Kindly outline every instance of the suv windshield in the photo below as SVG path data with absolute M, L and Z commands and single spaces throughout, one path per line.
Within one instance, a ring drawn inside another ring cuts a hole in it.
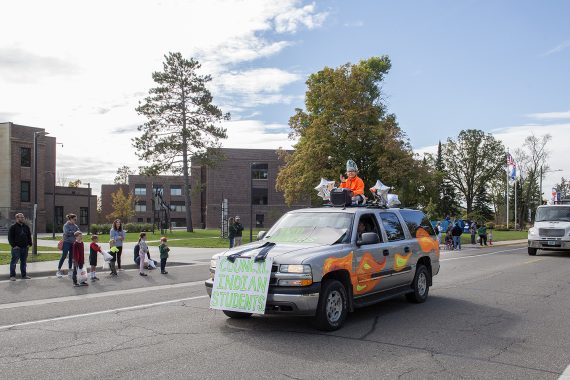
M 324 213 L 299 212 L 284 215 L 268 232 L 265 237 L 268 241 L 278 243 L 308 243 L 325 244 L 330 245 L 344 240 L 352 223 L 353 215 L 345 213 L 328 212 Z
M 536 220 L 537 222 L 544 221 L 570 221 L 570 207 L 553 206 L 551 207 L 542 207 L 537 209 Z

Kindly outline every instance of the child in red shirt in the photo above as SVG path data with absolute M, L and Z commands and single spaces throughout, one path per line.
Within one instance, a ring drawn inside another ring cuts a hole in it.
M 78 284 L 77 275 L 78 269 L 82 271 L 84 264 L 84 245 L 82 239 L 82 234 L 80 231 L 76 231 L 74 234 L 76 240 L 73 244 L 72 248 L 73 266 L 73 273 L 72 277 L 74 286 L 88 286 L 88 284 L 84 281 Z

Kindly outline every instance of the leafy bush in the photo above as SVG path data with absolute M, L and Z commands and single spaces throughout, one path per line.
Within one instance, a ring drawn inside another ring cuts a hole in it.
M 495 230 L 500 231 L 509 231 L 510 229 L 511 228 L 507 228 L 506 225 L 501 224 L 497 224 L 494 228 Z
M 105 224 L 91 224 L 90 229 L 92 234 L 103 235 L 107 235 L 111 232 L 110 231 L 112 225 L 107 223 L 103 223 Z
M 488 228 L 486 229 L 495 229 L 496 225 L 495 227 L 495 223 L 491 222 L 488 222 L 484 225 Z
M 148 232 L 153 230 L 152 229 L 153 225 L 149 223 L 128 223 L 123 226 L 123 227 L 127 232 L 132 233 Z

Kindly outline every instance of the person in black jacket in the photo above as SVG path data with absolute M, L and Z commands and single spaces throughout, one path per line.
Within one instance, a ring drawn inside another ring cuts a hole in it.
M 463 231 L 458 221 L 456 223 L 452 230 L 453 241 L 454 245 L 454 249 L 459 250 L 461 250 L 461 235 Z
M 236 247 L 241 245 L 242 243 L 242 232 L 244 228 L 240 221 L 240 217 L 236 215 L 234 226 L 235 230 L 234 245 Z
M 27 275 L 26 268 L 28 252 L 28 248 L 32 246 L 32 241 L 30 229 L 27 224 L 24 223 L 25 219 L 24 215 L 21 212 L 15 215 L 16 222 L 10 228 L 8 232 L 8 239 L 11 247 L 10 278 L 11 282 L 16 280 L 16 265 L 20 260 L 20 268 L 22 279 L 28 279 L 32 278 Z

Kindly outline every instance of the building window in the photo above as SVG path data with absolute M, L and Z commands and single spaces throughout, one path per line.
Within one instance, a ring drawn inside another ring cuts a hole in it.
M 56 206 L 55 209 L 55 224 L 58 226 L 62 226 L 64 223 L 64 213 L 63 206 Z
M 146 185 L 144 184 L 136 184 L 135 186 L 134 193 L 135 195 L 139 195 L 146 196 Z
M 143 223 L 144 219 L 142 218 L 137 218 L 137 222 L 139 223 Z
M 157 192 L 161 194 L 162 195 L 164 195 L 164 192 L 163 185 L 159 184 L 161 185 L 154 184 L 156 185 L 153 185 L 153 195 L 157 194 Z
M 252 174 L 251 172 L 252 179 L 263 180 L 267 180 L 268 176 L 268 164 L 255 163 L 253 164 L 252 165 Z
M 86 207 L 80 207 L 80 225 L 87 225 L 89 224 L 88 219 L 88 208 Z
M 21 181 L 21 189 L 20 196 L 21 202 L 30 202 L 30 188 L 31 186 L 29 181 Z
M 267 205 L 268 203 L 268 189 L 266 188 L 253 188 L 252 191 L 252 204 L 255 205 Z
M 181 196 L 182 194 L 182 186 L 180 185 L 171 185 L 170 190 L 170 195 L 173 196 Z
M 21 147 L 21 166 L 24 167 L 31 167 L 31 148 L 23 147 Z
M 172 212 L 186 212 L 186 207 L 184 202 L 171 202 L 170 207 Z
M 147 218 L 146 222 L 149 223 L 151 223 L 151 218 Z
M 263 228 L 264 226 L 263 227 L 264 218 L 264 214 L 256 214 L 256 228 Z
M 147 201 L 137 201 L 135 205 L 135 212 L 145 212 L 147 211 L 146 202 Z

